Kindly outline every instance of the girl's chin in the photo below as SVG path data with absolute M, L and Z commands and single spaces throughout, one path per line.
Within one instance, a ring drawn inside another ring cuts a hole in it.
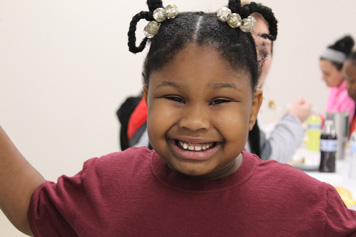
M 191 163 L 193 162 L 184 162 L 175 160 L 173 164 L 172 161 L 166 161 L 166 164 L 167 162 L 169 168 L 174 172 L 193 179 L 213 179 L 220 178 L 228 176 L 236 171 L 241 163 L 239 158 L 236 158 L 228 165 L 224 168 L 219 168 L 215 166 L 213 167 L 209 166 L 209 164 L 205 163 L 197 162 Z

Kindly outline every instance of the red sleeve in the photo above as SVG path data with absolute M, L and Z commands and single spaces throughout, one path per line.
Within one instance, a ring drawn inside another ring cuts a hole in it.
M 83 181 L 82 177 L 85 169 L 85 164 L 84 169 L 76 175 L 72 177 L 64 176 L 59 177 L 57 183 L 55 183 L 48 181 L 46 182 L 36 189 L 31 198 L 28 214 L 28 218 L 32 231 L 35 236 L 77 236 L 71 225 L 76 222 L 76 220 L 82 212 L 90 208 L 85 199 L 85 194 L 83 186 Z M 96 159 L 93 159 L 88 162 L 92 162 Z

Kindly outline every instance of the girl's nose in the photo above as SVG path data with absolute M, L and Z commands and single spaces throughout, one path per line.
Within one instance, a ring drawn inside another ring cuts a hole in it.
M 180 128 L 184 128 L 188 129 L 192 131 L 196 131 L 200 130 L 207 129 L 210 127 L 209 113 L 206 109 L 194 107 L 189 107 L 191 108 L 186 108 L 184 112 L 182 114 L 179 123 Z

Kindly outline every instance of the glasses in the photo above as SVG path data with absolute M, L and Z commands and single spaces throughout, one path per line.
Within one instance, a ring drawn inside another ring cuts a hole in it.
M 272 52 L 272 41 L 267 38 L 266 39 L 266 34 L 256 33 L 257 32 L 253 32 L 251 33 L 255 41 L 256 46 L 256 50 L 259 58 L 263 59 L 271 56 Z

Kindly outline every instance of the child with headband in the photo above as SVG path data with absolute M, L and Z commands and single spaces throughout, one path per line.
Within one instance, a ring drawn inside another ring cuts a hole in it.
M 346 81 L 344 80 L 342 68 L 345 61 L 350 54 L 354 45 L 354 39 L 350 36 L 345 36 L 338 40 L 332 45 L 328 46 L 321 54 L 319 63 L 322 74 L 322 79 L 330 89 L 327 103 L 326 112 L 349 112 L 349 120 L 351 124 L 353 118 L 355 109 L 355 103 L 353 99 L 349 97 L 346 87 Z
M 256 23 L 251 13 L 258 12 L 269 22 L 270 34 L 265 37 L 275 39 L 277 34 L 277 23 L 270 9 L 251 3 L 242 7 L 240 1 L 230 0 L 228 8 L 223 7 L 216 13 L 191 12 L 179 13 L 175 5 L 162 6 L 162 1 L 148 1 L 149 11 L 135 15 L 130 25 L 129 36 L 129 50 L 135 53 L 142 51 L 150 38 L 151 45 L 144 64 L 144 96 L 148 106 L 148 116 L 147 129 L 153 150 L 143 147 L 129 149 L 86 161 L 82 170 L 73 177 L 61 176 L 56 183 L 46 181 L 19 153 L 4 132 L 0 128 L 0 203 L 3 211 L 17 228 L 26 233 L 38 236 L 285 236 L 295 235 L 324 236 L 342 236 L 356 234 L 356 212 L 347 209 L 337 192 L 332 186 L 315 180 L 301 171 L 274 161 L 261 161 L 258 157 L 243 150 L 247 140 L 248 132 L 253 126 L 262 100 L 262 92 L 256 88 L 259 72 L 255 43 L 250 33 Z M 135 34 L 137 22 L 142 18 L 151 22 L 145 27 L 146 37 L 137 47 Z

